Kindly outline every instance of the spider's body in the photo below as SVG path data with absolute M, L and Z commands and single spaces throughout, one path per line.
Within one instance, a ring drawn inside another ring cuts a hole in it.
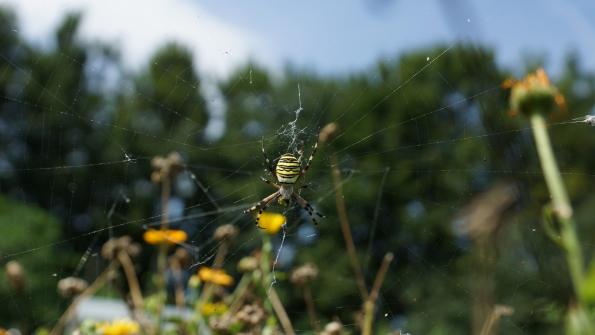
M 283 154 L 279 159 L 275 168 L 275 175 L 279 183 L 284 184 L 295 184 L 299 177 L 301 168 L 299 160 L 295 156 L 291 154 Z
M 246 210 L 245 213 L 259 209 L 256 219 L 257 226 L 261 214 L 269 205 L 275 201 L 282 205 L 287 205 L 292 201 L 294 201 L 307 211 L 312 218 L 313 222 L 317 223 L 313 215 L 315 214 L 320 217 L 324 217 L 323 215 L 315 211 L 311 205 L 298 194 L 295 191 L 294 186 L 300 177 L 304 176 L 307 171 L 315 153 L 317 148 L 317 143 L 315 143 L 312 153 L 304 167 L 301 166 L 301 153 L 298 159 L 293 154 L 287 153 L 280 156 L 274 170 L 262 146 L 262 151 L 268 171 L 274 176 L 276 182 L 272 182 L 264 178 L 261 180 L 278 189 L 277 191 L 266 197 L 257 204 Z

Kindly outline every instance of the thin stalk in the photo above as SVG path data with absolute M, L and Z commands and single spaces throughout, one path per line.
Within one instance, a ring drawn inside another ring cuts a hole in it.
M 268 289 L 268 293 L 269 299 L 274 310 L 284 330 L 287 335 L 295 335 L 295 332 L 293 328 L 290 320 L 280 299 L 277 294 L 275 289 L 272 287 Z
M 364 305 L 364 322 L 362 332 L 363 335 L 371 335 L 374 316 L 374 312 L 376 301 L 378 297 L 379 293 L 389 267 L 395 255 L 389 252 L 384 257 L 381 266 L 376 275 L 369 297 L 365 300 Z
M 551 195 L 553 211 L 558 218 L 560 226 L 561 243 L 563 243 L 571 279 L 579 304 L 584 307 L 585 303 L 582 291 L 582 285 L 584 278 L 584 262 L 574 223 L 572 216 L 572 209 L 567 192 L 563 184 L 562 178 L 553 153 L 549 137 L 547 132 L 545 119 L 542 114 L 537 112 L 532 114 L 530 118 L 536 145 L 544 175 L 547 186 Z
M 489 335 L 495 333 L 494 328 L 496 328 L 498 321 L 504 316 L 509 316 L 513 314 L 513 310 L 511 307 L 502 305 L 495 305 L 492 309 L 490 314 L 483 325 L 480 335 Z
M 213 264 L 213 268 L 218 269 L 222 268 L 224 261 L 229 249 L 229 241 L 225 240 L 220 243 Z M 205 302 L 209 301 L 213 293 L 213 288 L 214 290 L 213 284 L 209 283 L 205 283 L 201 296 L 199 300 L 201 304 L 205 303 Z
M 126 252 L 120 251 L 117 256 L 120 263 L 124 271 L 128 284 L 134 307 L 135 313 L 138 313 L 143 307 L 143 299 L 140 287 L 133 264 L 130 258 Z
M 335 153 L 331 154 L 331 168 L 335 191 L 337 211 L 343 236 L 352 267 L 354 272 L 357 286 L 364 301 L 368 298 L 368 294 L 361 266 L 357 256 L 355 247 L 348 219 L 346 207 L 343 196 L 341 179 L 341 175 Z
M 50 335 L 57 335 L 62 334 L 65 326 L 72 316 L 78 305 L 81 301 L 88 297 L 93 295 L 107 282 L 110 272 L 116 269 L 119 263 L 116 262 L 111 262 L 109 266 L 98 276 L 92 284 L 88 287 L 79 295 L 74 299 L 70 305 L 62 315 L 54 327 L 50 332 Z
M 272 244 L 270 238 L 267 234 L 263 234 L 263 240 L 262 251 L 260 259 L 261 263 L 260 266 L 262 275 L 261 280 L 261 284 L 265 294 L 269 294 L 268 293 L 269 288 L 272 288 L 271 282 L 270 265 L 270 257 L 272 250 Z M 274 311 L 269 301 L 265 301 L 264 307 L 271 315 Z
M 306 284 L 303 288 L 304 299 L 306 304 L 307 310 L 311 325 L 315 332 L 318 333 L 320 332 L 319 322 L 318 322 L 316 314 L 315 307 L 313 299 L 311 290 L 308 284 Z
M 248 289 L 252 283 L 252 279 L 253 275 L 252 273 L 248 274 L 244 274 L 241 279 L 231 297 L 232 298 L 229 304 L 230 307 L 228 312 L 232 315 L 236 313 L 240 308 L 245 296 L 248 291 Z
M 182 267 L 180 262 L 177 258 L 173 258 L 170 265 L 174 276 L 175 284 L 175 301 L 177 308 L 182 309 L 185 305 L 185 301 L 183 280 Z
M 276 314 L 278 319 L 286 334 L 291 335 L 295 335 L 291 322 L 284 308 L 284 307 L 273 286 L 272 279 L 272 275 L 270 267 L 271 260 L 272 246 L 270 235 L 263 234 L 263 243 L 261 259 L 262 282 L 262 286 L 269 299 L 264 304 L 266 310 L 270 313 Z
M 162 312 L 167 299 L 166 285 L 165 280 L 165 275 L 167 264 L 167 254 L 168 246 L 166 243 L 162 243 L 159 247 L 157 263 L 157 273 L 156 284 L 159 297 L 159 302 L 157 320 L 157 331 L 160 333 L 162 321 Z M 169 228 L 168 212 L 170 193 L 171 191 L 170 186 L 170 177 L 169 172 L 162 172 L 161 179 L 161 205 L 162 209 L 161 218 L 161 230 L 165 230 Z

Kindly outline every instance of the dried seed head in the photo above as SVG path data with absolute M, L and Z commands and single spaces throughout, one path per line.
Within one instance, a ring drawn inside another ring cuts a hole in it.
M 228 313 L 225 314 L 220 316 L 214 316 L 209 318 L 209 324 L 210 328 L 218 333 L 224 334 L 228 334 L 231 327 L 234 321 Z
M 151 161 L 151 165 L 154 171 L 151 175 L 151 180 L 155 183 L 160 183 L 164 177 L 171 178 L 178 174 L 182 170 L 184 166 L 182 156 L 176 152 L 172 152 L 166 157 L 159 156 L 155 156 Z
M 160 171 L 164 168 L 166 164 L 166 160 L 163 157 L 159 156 L 155 156 L 151 161 L 151 165 L 154 170 L 156 171 Z
M 15 291 L 22 291 L 25 286 L 25 275 L 24 270 L 20 263 L 16 261 L 9 261 L 5 267 L 6 275 L 10 285 Z
M 190 253 L 184 248 L 181 247 L 177 248 L 172 256 L 178 263 L 179 261 L 180 266 L 185 267 L 189 265 L 191 260 L 191 257 Z
M 183 160 L 181 155 L 177 152 L 172 152 L 167 156 L 166 160 L 168 164 L 169 168 L 170 176 L 173 176 L 182 170 L 184 163 L 183 165 Z
M 236 313 L 235 318 L 241 322 L 249 326 L 255 326 L 261 323 L 265 318 L 265 313 L 263 309 L 259 305 L 255 304 L 251 304 L 249 305 L 245 305 Z
M 307 263 L 295 269 L 292 273 L 290 277 L 290 281 L 295 285 L 302 286 L 306 284 L 317 277 L 318 273 L 318 269 L 315 264 L 311 263 Z
M 257 258 L 250 256 L 246 256 L 248 257 L 243 257 L 238 263 L 237 268 L 239 272 L 244 273 L 251 272 L 257 269 L 259 264 Z
M 153 171 L 151 174 L 151 181 L 156 184 L 159 184 L 161 181 L 161 173 L 157 171 Z
M 319 142 L 321 143 L 325 143 L 333 139 L 336 134 L 338 130 L 338 127 L 336 123 L 332 122 L 324 126 L 319 133 Z
M 120 251 L 127 253 L 130 257 L 134 257 L 140 254 L 141 248 L 139 244 L 132 241 L 131 236 L 124 236 L 117 238 L 113 238 L 107 241 L 103 246 L 101 252 L 102 257 L 109 260 L 114 259 Z
M 237 236 L 238 234 L 238 229 L 232 224 L 224 224 L 226 225 L 219 226 L 215 231 L 213 236 L 215 240 L 221 241 L 226 240 L 231 240 Z
M 332 321 L 326 325 L 321 335 L 340 335 L 342 330 L 342 324 L 338 321 Z
M 84 280 L 76 277 L 68 277 L 61 279 L 58 283 L 58 291 L 61 296 L 67 298 L 77 295 L 81 293 L 88 287 L 88 283 Z

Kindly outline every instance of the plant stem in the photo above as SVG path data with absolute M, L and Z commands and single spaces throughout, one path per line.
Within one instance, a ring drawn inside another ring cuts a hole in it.
M 166 285 L 165 280 L 165 273 L 167 265 L 167 252 L 168 246 L 165 242 L 159 245 L 157 264 L 157 273 L 156 284 L 159 297 L 159 303 L 157 320 L 157 332 L 161 332 L 162 316 L 162 312 L 167 299 Z M 168 212 L 170 193 L 170 179 L 169 168 L 166 173 L 162 171 L 161 180 L 161 205 L 162 209 L 161 214 L 161 230 L 165 230 L 169 228 Z
M 268 298 L 268 303 L 265 302 L 265 309 L 270 313 L 275 313 L 286 334 L 291 335 L 295 335 L 291 322 L 283 306 L 283 305 L 272 284 L 272 276 L 270 268 L 272 245 L 270 236 L 266 234 L 263 234 L 263 243 L 261 259 L 262 282 L 262 286 Z
M 314 302 L 313 299 L 311 290 L 308 284 L 306 284 L 303 289 L 304 299 L 306 304 L 307 310 L 311 325 L 316 334 L 320 332 L 320 330 L 319 323 L 317 319 Z
M 509 316 L 513 314 L 513 310 L 511 307 L 502 305 L 495 305 L 492 309 L 490 314 L 483 325 L 480 335 L 488 335 L 492 334 L 494 329 L 496 326 L 498 321 L 504 316 Z
M 143 299 L 140 287 L 133 264 L 128 254 L 123 251 L 120 251 L 117 256 L 120 263 L 124 271 L 128 284 L 130 291 L 131 296 L 134 307 L 135 313 L 139 313 L 143 307 Z
M 546 127 L 546 123 L 542 113 L 536 112 L 531 115 L 531 122 L 536 145 L 545 178 L 552 200 L 553 213 L 559 218 L 561 241 L 563 245 L 569 269 L 570 275 L 577 299 L 580 305 L 585 306 L 582 291 L 582 285 L 584 277 L 584 267 L 583 258 L 574 223 L 572 216 L 572 208 L 555 159 Z
M 383 261 L 380 268 L 377 273 L 372 289 L 369 296 L 364 303 L 364 322 L 362 332 L 363 335 L 372 335 L 372 327 L 374 315 L 375 304 L 379 294 L 382 284 L 384 280 L 389 267 L 394 257 L 394 255 L 390 252 L 384 255 Z
M 284 330 L 287 335 L 295 335 L 295 332 L 293 328 L 290 320 L 280 299 L 277 294 L 275 289 L 272 287 L 268 289 L 268 293 L 269 299 L 274 310 Z
M 112 261 L 108 267 L 96 278 L 94 282 L 79 295 L 74 299 L 70 305 L 62 315 L 54 327 L 49 334 L 52 335 L 57 335 L 62 333 L 65 325 L 69 321 L 77 307 L 80 302 L 84 299 L 95 294 L 106 282 L 110 273 L 118 267 L 118 262 Z
M 367 299 L 368 295 L 366 286 L 361 266 L 357 257 L 356 251 L 349 223 L 342 190 L 341 175 L 335 153 L 331 153 L 331 168 L 335 191 L 337 211 L 343 236 L 354 273 L 357 285 L 363 300 Z

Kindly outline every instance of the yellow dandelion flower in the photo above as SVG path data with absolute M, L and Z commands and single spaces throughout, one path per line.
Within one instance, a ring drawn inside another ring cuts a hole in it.
M 502 88 L 511 90 L 510 100 L 511 108 L 511 114 L 514 115 L 521 113 L 528 115 L 537 110 L 548 114 L 556 105 L 559 109 L 565 109 L 565 100 L 562 94 L 560 94 L 557 88 L 553 86 L 544 70 L 540 67 L 536 72 L 528 74 L 523 80 L 506 79 L 502 84 Z
M 203 316 L 220 315 L 226 312 L 227 312 L 228 308 L 226 304 L 222 302 L 211 303 L 207 302 L 208 303 L 201 304 L 200 307 L 200 311 Z
M 263 212 L 260 217 L 259 224 L 259 228 L 260 228 L 270 235 L 274 235 L 278 233 L 282 226 L 285 224 L 286 220 L 285 216 L 281 214 L 272 212 Z
M 195 274 L 190 277 L 188 281 L 188 286 L 192 288 L 196 288 L 200 287 L 200 281 L 201 283 L 199 276 Z
M 128 335 L 139 334 L 140 330 L 139 324 L 135 322 L 128 319 L 120 319 L 122 320 L 117 320 L 110 323 L 105 323 L 98 325 L 97 330 L 99 334 L 106 335 Z
M 233 278 L 229 275 L 223 270 L 219 269 L 215 269 L 207 267 L 201 267 L 198 272 L 198 276 L 201 281 L 223 286 L 231 286 L 234 282 Z
M 175 230 L 171 229 L 163 230 L 149 229 L 143 234 L 143 238 L 146 243 L 154 245 L 161 244 L 168 244 L 172 245 L 181 243 L 187 240 L 187 234 L 182 230 Z

